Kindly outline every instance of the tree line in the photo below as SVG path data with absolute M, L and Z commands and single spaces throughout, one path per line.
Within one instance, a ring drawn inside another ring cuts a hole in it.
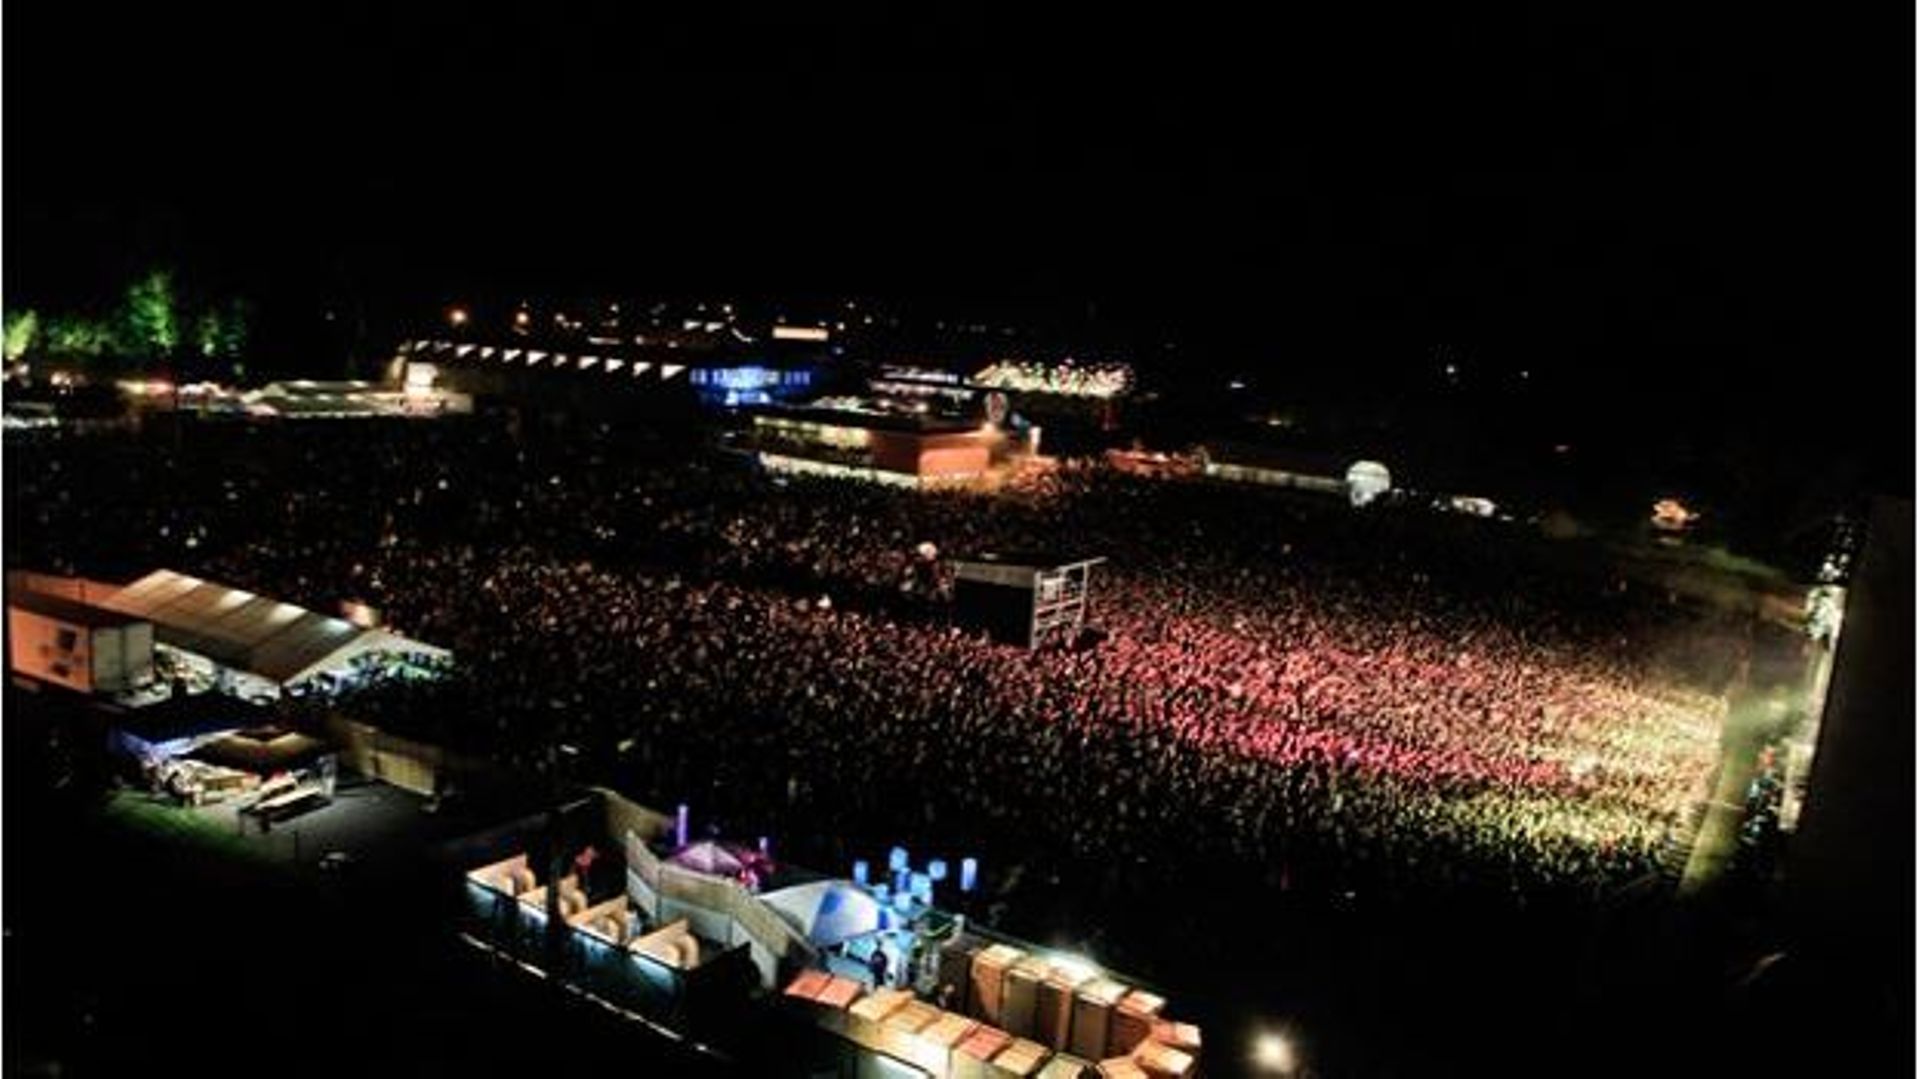
M 253 318 L 253 307 L 245 298 L 208 295 L 180 285 L 171 269 L 154 268 L 130 282 L 117 304 L 104 313 L 74 310 L 44 313 L 30 308 L 8 309 L 0 322 L 6 363 L 45 362 L 95 375 L 130 374 L 165 368 L 190 378 L 229 378 L 244 375 L 243 355 Z

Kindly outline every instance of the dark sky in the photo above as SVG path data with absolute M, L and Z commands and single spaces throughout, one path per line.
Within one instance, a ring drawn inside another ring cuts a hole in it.
M 1419 356 L 1434 342 L 1468 343 L 1625 385 L 1650 377 L 1763 405 L 1786 391 L 1880 380 L 1910 413 L 1913 147 L 1911 24 L 1761 6 L 1714 15 L 1588 6 L 1521 17 L 1375 10 L 1228 23 L 1170 6 L 1048 23 L 965 14 L 897 19 L 570 17 L 535 3 L 519 19 L 448 11 L 261 7 L 191 16 L 155 5 L 128 12 L 68 3 L 6 12 L 5 281 L 10 296 L 56 302 L 158 256 L 290 297 L 355 290 L 376 306 L 430 304 L 470 293 L 633 293 L 652 289 L 885 293 L 1084 307 L 1175 328 L 1214 350 L 1274 355 L 1273 364 L 1377 350 Z

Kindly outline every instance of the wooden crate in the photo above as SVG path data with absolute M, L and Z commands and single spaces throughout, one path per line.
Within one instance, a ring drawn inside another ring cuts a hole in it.
M 1003 1003 L 1003 988 L 1007 971 L 1026 955 L 1022 950 L 1006 945 L 993 945 L 983 950 L 975 956 L 972 962 L 967 1012 L 975 1018 L 985 1022 L 998 1024 Z
M 1106 1049 L 1110 1034 L 1112 1011 L 1128 990 L 1124 985 L 1104 978 L 1095 978 L 1079 988 L 1075 994 L 1072 1025 L 1069 1038 L 1069 1048 L 1075 1055 L 1090 1059 L 1105 1059 L 1108 1055 Z
M 1035 1039 L 1038 1033 L 1036 1018 L 1040 985 L 1051 972 L 1050 966 L 1043 961 L 1033 957 L 1025 957 L 1009 968 L 1003 982 L 1002 1003 L 999 1026 L 1017 1037 Z
M 1164 998 L 1141 989 L 1133 989 L 1117 1004 L 1111 1020 L 1107 1051 L 1108 1056 L 1119 1056 L 1129 1054 L 1151 1036 L 1153 1023 L 1167 1003 Z

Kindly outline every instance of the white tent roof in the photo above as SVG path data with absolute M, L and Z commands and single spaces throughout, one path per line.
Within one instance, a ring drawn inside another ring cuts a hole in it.
M 826 880 L 787 888 L 764 894 L 760 898 L 815 946 L 830 947 L 881 928 L 881 909 L 877 901 L 853 884 L 837 880 Z
M 286 685 L 315 673 L 342 665 L 356 655 L 372 652 L 414 652 L 444 656 L 446 651 L 381 630 L 359 628 L 342 619 L 320 615 L 300 607 L 167 570 L 158 570 L 106 597 L 100 606 L 151 621 L 160 642 L 202 655 L 225 666 Z

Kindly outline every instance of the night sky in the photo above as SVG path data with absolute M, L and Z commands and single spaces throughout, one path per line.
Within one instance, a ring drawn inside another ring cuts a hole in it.
M 853 292 L 998 310 L 1063 310 L 1186 342 L 1194 363 L 1241 365 L 1281 380 L 1330 365 L 1398 373 L 1425 362 L 1437 342 L 1542 372 L 1617 408 L 1765 415 L 1785 439 L 1903 460 L 1892 482 L 1911 488 L 1913 183 L 1911 25 L 1757 8 L 1712 16 L 1599 8 L 1516 17 L 1380 11 L 1222 23 L 1166 7 L 1060 23 L 960 14 L 902 19 L 563 17 L 542 4 L 517 21 L 448 11 L 207 14 L 47 5 L 6 13 L 5 275 L 8 303 L 61 304 L 116 290 L 132 268 L 159 258 L 262 293 L 287 327 L 312 306 L 356 303 L 378 325 L 459 297 L 718 292 L 767 295 Z M 1850 419 L 1808 417 L 1818 399 Z

